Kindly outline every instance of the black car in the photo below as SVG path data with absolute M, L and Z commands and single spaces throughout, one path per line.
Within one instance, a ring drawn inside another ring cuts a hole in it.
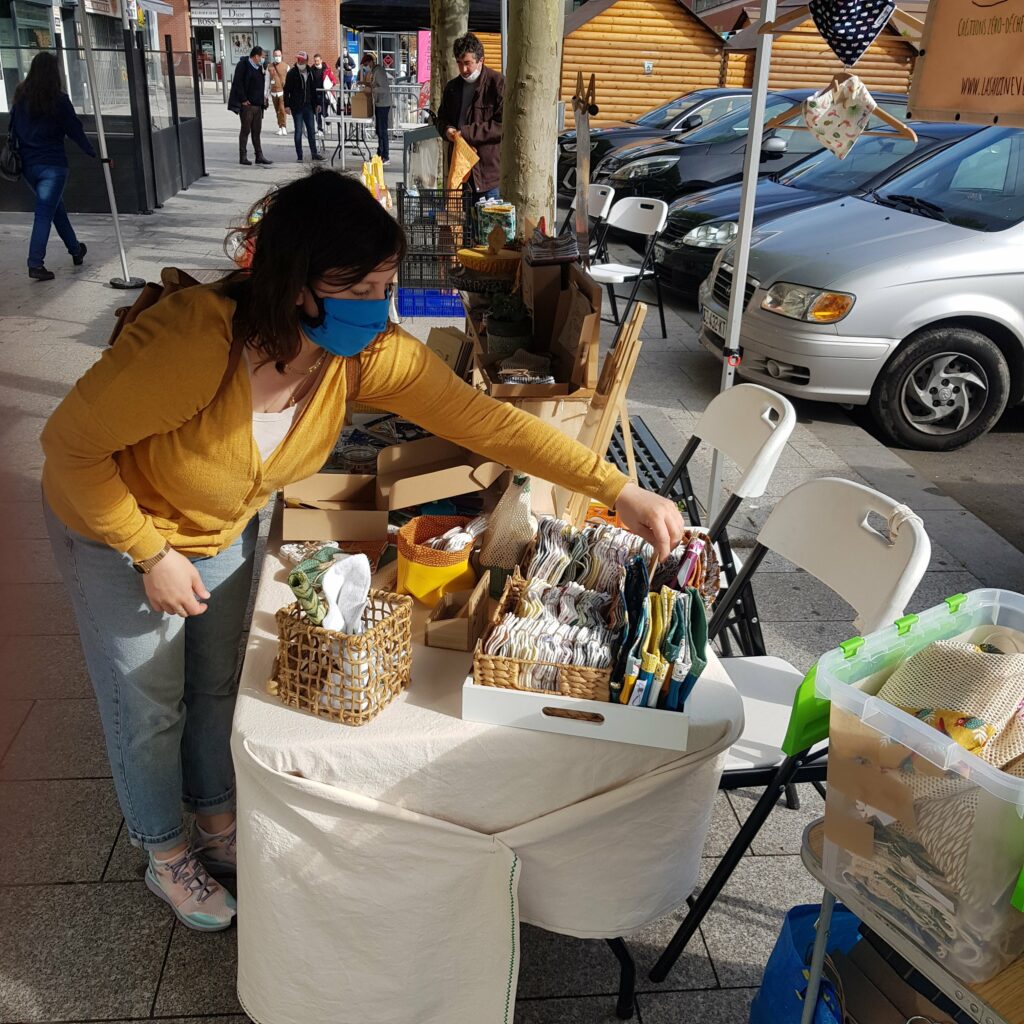
M 663 141 L 648 145 L 627 145 L 611 152 L 592 174 L 593 182 L 610 185 L 616 189 L 616 199 L 638 195 L 671 201 L 712 187 L 741 181 L 750 110 L 746 108 L 727 115 L 690 133 L 681 142 Z M 791 127 L 783 127 L 765 132 L 762 142 L 761 174 L 780 173 L 824 147 L 811 132 Z M 766 122 L 802 102 L 816 90 L 803 89 L 769 93 L 766 102 Z M 876 94 L 874 98 L 879 106 L 898 117 L 905 117 L 907 97 L 893 94 Z M 874 121 L 873 127 L 882 126 L 881 121 Z
M 761 178 L 757 184 L 754 221 L 757 226 L 782 214 L 828 202 L 838 195 L 865 196 L 898 174 L 957 141 L 981 129 L 977 126 L 954 123 L 908 122 L 918 136 L 917 144 L 894 133 L 890 136 L 866 136 L 858 140 L 844 160 L 838 160 L 828 149 L 817 152 L 780 174 Z M 718 251 L 734 239 L 739 212 L 742 184 L 729 184 L 682 198 L 672 204 L 666 227 L 656 246 L 656 267 L 662 282 L 685 291 L 695 290 L 708 275 Z
M 711 88 L 693 91 L 645 113 L 634 120 L 605 123 L 590 128 L 591 160 L 591 175 L 598 162 L 612 150 L 628 142 L 654 143 L 662 139 L 681 136 L 742 106 L 749 105 L 750 89 Z M 560 196 L 571 197 L 575 191 L 577 147 L 575 129 L 560 133 L 558 143 L 558 188 Z

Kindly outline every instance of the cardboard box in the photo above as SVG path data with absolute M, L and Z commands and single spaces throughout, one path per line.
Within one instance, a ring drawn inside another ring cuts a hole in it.
M 388 534 L 388 512 L 378 509 L 376 499 L 376 480 L 375 476 L 335 473 L 319 473 L 304 480 L 287 486 L 284 491 L 285 505 L 282 518 L 282 536 L 284 540 L 386 541 Z
M 376 506 L 381 509 L 393 510 L 487 489 L 505 473 L 505 467 L 439 438 L 429 438 L 383 449 L 378 456 L 376 483 Z
M 425 626 L 425 646 L 460 651 L 472 651 L 487 625 L 489 606 L 490 572 L 484 572 L 474 590 L 446 594 L 428 616 Z
M 554 337 L 556 317 L 561 293 L 568 286 L 569 270 L 567 264 L 548 266 L 533 266 L 523 260 L 521 272 L 521 284 L 522 300 L 530 311 L 533 318 L 535 342 L 539 351 L 546 350 Z
M 354 91 L 351 95 L 350 101 L 351 117 L 367 119 L 373 117 L 373 107 L 371 93 L 364 91 Z
M 458 377 L 464 378 L 470 369 L 474 344 L 473 339 L 467 334 L 453 327 L 435 327 L 430 330 L 426 344 Z

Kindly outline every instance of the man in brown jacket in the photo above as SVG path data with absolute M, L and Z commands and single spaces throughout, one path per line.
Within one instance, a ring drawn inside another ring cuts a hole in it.
M 468 33 L 456 39 L 453 49 L 460 76 L 448 82 L 444 89 L 438 117 L 438 129 L 451 144 L 458 134 L 477 151 L 480 159 L 471 172 L 470 183 L 474 193 L 474 203 L 480 198 L 497 197 L 500 174 L 500 151 L 505 81 L 503 76 L 484 65 L 484 49 L 476 35 Z
M 286 113 L 284 103 L 284 85 L 289 66 L 283 62 L 282 51 L 278 49 L 273 51 L 273 58 L 268 68 L 270 95 L 277 117 L 278 126 L 277 135 L 287 135 Z

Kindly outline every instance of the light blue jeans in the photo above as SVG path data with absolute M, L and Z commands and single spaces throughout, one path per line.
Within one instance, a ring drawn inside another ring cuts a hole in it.
M 142 576 L 134 571 L 129 556 L 75 533 L 59 521 L 44 500 L 45 517 L 55 558 L 72 598 L 88 671 L 97 697 L 115 788 L 133 845 L 157 851 L 173 848 L 183 837 L 182 808 L 212 815 L 234 808 L 234 776 L 229 741 L 238 677 L 239 650 L 253 574 L 258 521 L 255 517 L 234 544 L 216 556 L 194 560 L 210 596 L 206 613 L 186 619 L 153 611 L 146 600 Z

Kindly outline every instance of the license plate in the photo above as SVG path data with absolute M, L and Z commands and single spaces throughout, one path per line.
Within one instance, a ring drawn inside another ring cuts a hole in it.
M 706 307 L 702 307 L 701 314 L 703 325 L 724 340 L 726 336 L 727 330 L 727 319 Z

